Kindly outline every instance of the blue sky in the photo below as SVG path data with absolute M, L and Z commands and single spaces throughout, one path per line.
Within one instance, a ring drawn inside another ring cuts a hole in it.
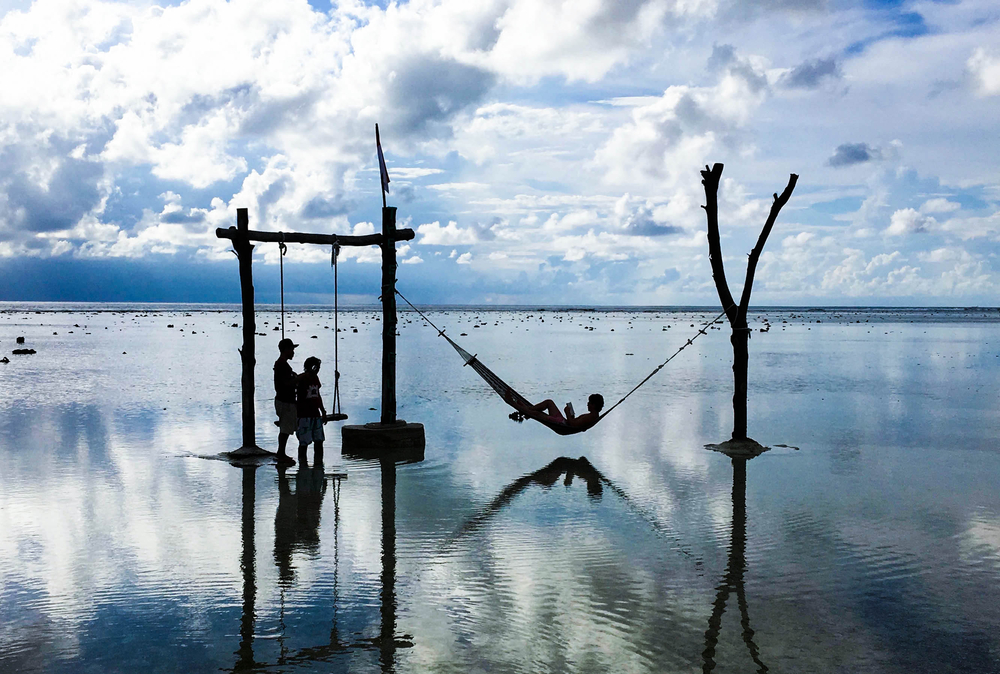
M 771 201 L 793 172 L 801 176 L 761 258 L 753 298 L 757 304 L 995 304 L 1000 270 L 1000 140 L 1000 9 L 994 1 L 849 3 L 818 0 L 517 0 L 310 3 L 200 0 L 166 4 L 88 0 L 0 1 L 0 299 L 231 300 L 238 292 L 235 259 L 213 230 L 235 223 L 235 208 L 249 207 L 252 228 L 360 234 L 377 230 L 380 204 L 372 128 L 379 122 L 392 183 L 389 201 L 418 236 L 400 249 L 399 287 L 416 302 L 526 304 L 716 304 L 708 260 L 699 168 L 719 161 L 726 165 L 720 204 L 724 254 L 734 293 Z M 329 250 L 290 246 L 288 301 L 329 300 Z M 349 248 L 340 273 L 350 296 L 371 303 L 377 294 L 378 251 Z M 272 294 L 278 247 L 260 244 L 256 251 L 261 296 Z

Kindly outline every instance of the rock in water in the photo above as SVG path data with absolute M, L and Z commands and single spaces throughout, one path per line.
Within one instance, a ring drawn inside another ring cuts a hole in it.
M 20 336 L 16 338 L 16 343 L 19 344 L 24 344 L 25 342 L 25 337 L 21 336 Z
M 18 355 L 28 355 L 35 354 L 37 350 L 31 349 L 26 348 L 24 349 L 14 349 L 11 354 Z

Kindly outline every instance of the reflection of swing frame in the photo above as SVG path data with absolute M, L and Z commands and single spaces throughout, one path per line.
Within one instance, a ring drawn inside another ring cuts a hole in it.
M 278 662 L 271 665 L 255 661 L 253 646 L 256 619 L 255 522 L 255 473 L 260 464 L 244 462 L 236 464 L 243 469 L 242 510 L 242 549 L 241 566 L 243 577 L 243 600 L 239 644 L 234 672 L 257 671 L 274 666 L 285 666 L 308 662 L 324 662 L 335 656 L 354 650 L 376 650 L 379 654 L 381 672 L 394 672 L 396 649 L 413 647 L 413 637 L 406 634 L 396 635 L 396 599 L 395 588 L 396 566 L 395 543 L 396 534 L 395 514 L 396 463 L 392 458 L 380 460 L 381 473 L 382 527 L 382 565 L 380 601 L 380 631 L 377 637 L 345 641 L 341 639 L 338 629 L 336 611 L 338 599 L 339 554 L 340 482 L 347 477 L 345 473 L 324 473 L 324 480 L 331 479 L 334 484 L 334 591 L 332 624 L 329 644 L 302 648 L 292 652 L 283 652 Z
M 292 243 L 350 246 L 367 246 L 378 245 L 382 250 L 383 357 L 382 362 L 382 399 L 381 424 L 392 425 L 396 424 L 395 361 L 396 307 L 394 295 L 396 263 L 395 242 L 412 240 L 415 235 L 412 229 L 395 229 L 396 207 L 384 207 L 382 211 L 382 233 L 363 236 L 290 232 L 268 232 L 249 229 L 248 208 L 237 208 L 237 227 L 217 228 L 216 233 L 217 238 L 230 239 L 239 262 L 243 326 L 243 346 L 240 351 L 242 364 L 242 446 L 231 455 L 248 455 L 271 454 L 257 446 L 255 437 L 254 378 L 256 326 L 252 272 L 252 242 Z

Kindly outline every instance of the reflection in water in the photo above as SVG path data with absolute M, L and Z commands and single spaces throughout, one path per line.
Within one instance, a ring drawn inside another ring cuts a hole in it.
M 729 596 L 735 592 L 741 617 L 742 637 L 757 668 L 757 672 L 762 673 L 769 671 L 760 659 L 759 650 L 753 639 L 754 633 L 750 626 L 749 613 L 744 584 L 746 537 L 746 467 L 748 459 L 733 457 L 732 520 L 732 530 L 729 559 L 724 576 L 717 588 L 717 592 L 705 637 L 705 649 L 703 653 L 703 673 L 711 672 L 716 666 L 715 656 L 722 625 L 722 619 Z
M 566 457 L 559 457 L 540 469 L 517 479 L 507 486 L 486 506 L 477 514 L 465 522 L 459 531 L 459 536 L 474 532 L 482 527 L 492 517 L 511 502 L 517 496 L 533 484 L 537 484 L 543 487 L 551 487 L 565 473 L 564 484 L 569 487 L 576 476 L 586 481 L 588 496 L 596 501 L 601 498 L 603 491 L 602 483 L 608 480 L 584 457 L 573 459 Z
M 309 467 L 301 454 L 298 472 L 289 476 L 283 468 L 278 469 L 279 500 L 275 518 L 274 560 L 278 570 L 282 593 L 294 584 L 295 576 L 292 555 L 299 550 L 315 556 L 319 549 L 319 529 L 323 499 L 327 489 L 327 478 L 333 479 L 334 519 L 334 547 L 332 624 L 328 643 L 289 651 L 282 646 L 276 665 L 286 666 L 305 663 L 329 662 L 333 656 L 353 650 L 378 650 L 381 672 L 395 672 L 395 649 L 413 647 L 413 636 L 396 634 L 397 612 L 395 585 L 396 575 L 396 532 L 395 515 L 396 467 L 393 459 L 381 459 L 382 538 L 380 608 L 380 632 L 376 638 L 344 641 L 339 633 L 337 617 L 339 555 L 340 484 L 345 474 L 326 475 L 321 454 L 317 454 L 314 466 Z M 254 525 L 255 515 L 256 470 L 260 464 L 239 465 L 243 472 L 242 497 L 242 551 L 243 599 L 239 646 L 233 672 L 240 672 L 269 667 L 255 659 L 253 644 L 256 621 L 256 586 Z
M 278 466 L 278 478 L 279 498 L 275 519 L 274 559 L 279 571 L 279 582 L 285 589 L 294 581 L 293 552 L 302 552 L 314 557 L 318 553 L 320 540 L 319 531 L 322 505 L 327 486 L 322 456 L 319 452 L 312 467 L 307 465 L 304 455 L 300 454 L 297 474 L 289 475 L 285 466 Z M 295 490 L 290 489 L 292 480 L 295 484 Z
M 253 647 L 253 639 L 255 623 L 256 576 L 255 569 L 255 507 L 256 477 L 257 464 L 242 466 L 242 546 L 241 569 L 243 577 L 243 604 L 240 631 L 240 641 L 234 671 L 244 671 L 255 667 Z

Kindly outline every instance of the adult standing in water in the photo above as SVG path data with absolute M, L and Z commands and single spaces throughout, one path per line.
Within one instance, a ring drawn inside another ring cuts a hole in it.
M 296 388 L 298 377 L 288 362 L 294 357 L 295 348 L 299 345 L 293 343 L 291 339 L 285 338 L 278 342 L 280 355 L 274 364 L 275 411 L 278 417 L 277 423 L 279 427 L 277 460 L 279 464 L 293 465 L 295 461 L 286 454 L 286 447 L 289 436 L 297 431 L 298 421 L 296 406 Z
M 305 463 L 307 446 L 313 442 L 315 462 L 321 462 L 325 436 L 323 426 L 323 418 L 326 412 L 320 392 L 321 384 L 318 375 L 321 365 L 321 360 L 313 355 L 304 361 L 304 371 L 298 378 L 296 404 L 298 419 L 298 426 L 296 434 L 299 442 L 299 460 Z

